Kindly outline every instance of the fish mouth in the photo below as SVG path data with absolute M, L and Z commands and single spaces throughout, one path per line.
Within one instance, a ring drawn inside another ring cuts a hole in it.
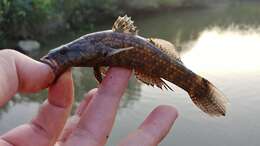
M 41 62 L 46 64 L 51 67 L 52 71 L 55 75 L 59 74 L 58 69 L 58 64 L 55 60 L 51 59 L 47 56 L 45 56 L 41 58 L 40 61 Z

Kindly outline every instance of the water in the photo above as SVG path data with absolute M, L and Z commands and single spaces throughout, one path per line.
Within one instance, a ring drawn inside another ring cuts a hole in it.
M 141 84 L 134 79 L 131 79 L 129 86 L 124 96 L 117 116 L 115 125 L 109 140 L 108 146 L 112 146 L 120 139 L 126 136 L 126 134 L 136 128 L 155 107 L 162 104 L 168 104 L 176 107 L 179 111 L 180 115 L 173 128 L 161 145 L 166 146 L 174 145 L 183 146 L 189 145 L 228 146 L 244 145 L 251 146 L 259 145 L 260 125 L 260 119 L 258 115 L 260 111 L 259 105 L 260 101 L 260 52 L 259 48 L 260 44 L 260 21 L 259 17 L 260 11 L 259 7 L 260 3 L 244 3 L 240 4 L 225 5 L 203 10 L 180 10 L 172 12 L 167 12 L 144 18 L 136 18 L 136 22 L 140 29 L 142 35 L 163 38 L 176 43 L 179 48 L 183 62 L 188 67 L 213 82 L 229 99 L 227 117 L 213 118 L 206 115 L 193 105 L 186 92 L 174 86 L 175 92 L 167 91 L 163 91 Z M 46 91 L 32 95 L 16 95 L 13 100 L 0 110 L 0 134 L 20 124 L 27 122 L 37 113 L 37 109 L 46 97 Z M 91 70 L 80 68 L 73 69 L 76 89 L 76 106 L 81 99 L 83 94 L 90 89 L 96 86 Z M 54 47 L 73 38 L 65 38 L 62 40 L 51 40 L 49 48 Z M 46 50 L 32 55 L 33 56 L 40 56 L 48 50 Z M 109 28 L 110 24 L 100 27 L 103 28 Z

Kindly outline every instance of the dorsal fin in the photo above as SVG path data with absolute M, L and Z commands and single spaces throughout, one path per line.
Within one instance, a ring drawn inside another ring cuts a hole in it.
M 120 15 L 114 23 L 113 28 L 112 26 L 112 31 L 131 34 L 133 35 L 136 35 L 138 33 L 137 28 L 134 24 L 134 21 L 131 20 L 131 17 L 129 17 L 126 15 L 122 17 Z
M 168 41 L 162 39 L 156 38 L 149 38 L 148 41 L 153 44 L 163 52 L 167 55 L 171 57 L 172 59 L 176 59 L 178 62 L 182 63 L 180 56 L 176 49 L 176 48 L 173 44 Z

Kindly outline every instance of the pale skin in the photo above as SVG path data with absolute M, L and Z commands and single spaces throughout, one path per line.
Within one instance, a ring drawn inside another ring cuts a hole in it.
M 78 107 L 74 116 L 70 117 L 71 108 L 74 98 L 73 80 L 70 69 L 64 73 L 54 84 L 50 84 L 54 77 L 49 66 L 45 65 L 17 52 L 9 50 L 0 51 L 0 108 L 11 99 L 12 96 L 18 92 L 30 93 L 34 93 L 48 87 L 48 96 L 46 100 L 41 106 L 37 115 L 28 123 L 20 126 L 0 136 L 0 146 L 75 146 L 105 146 L 113 125 L 120 100 L 127 86 L 128 81 L 131 75 L 131 71 L 123 68 L 111 68 L 97 90 L 93 89 L 87 93 Z M 136 130 L 131 132 L 127 137 L 118 142 L 117 146 L 157 146 L 168 133 L 178 115 L 176 109 L 170 106 L 162 105 L 153 110 L 144 121 Z

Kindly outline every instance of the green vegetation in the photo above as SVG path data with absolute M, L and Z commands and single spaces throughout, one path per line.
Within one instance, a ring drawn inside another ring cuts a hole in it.
M 54 17 L 55 15 L 53 5 L 51 1 L 52 0 L 27 0 L 23 1 L 19 0 L 2 0 L 0 6 L 0 22 L 1 30 L 4 31 L 7 36 L 10 37 L 14 36 L 14 34 L 18 36 L 27 37 L 28 33 L 38 33 L 40 28 L 46 23 L 50 17 Z
M 131 0 L 133 1 L 125 0 L 0 0 L 0 40 L 2 40 L 0 43 L 0 47 L 4 47 L 4 40 L 14 40 L 25 39 L 30 38 L 40 40 L 48 35 L 57 33 L 61 30 L 70 29 L 74 30 L 81 29 L 90 30 L 94 28 L 97 24 L 116 17 L 121 14 L 127 13 L 131 15 L 135 15 L 140 14 L 140 12 L 144 13 L 146 11 L 156 11 L 163 7 L 171 8 L 182 7 L 201 6 L 205 5 L 206 0 Z

